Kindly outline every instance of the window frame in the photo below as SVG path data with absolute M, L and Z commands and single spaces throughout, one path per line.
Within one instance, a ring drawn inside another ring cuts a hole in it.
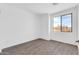
M 72 16 L 73 18 L 72 13 L 68 13 L 66 14 L 61 15 L 57 16 L 54 17 L 60 17 L 60 20 L 61 28 L 60 32 L 65 32 L 67 31 L 62 31 L 62 17 L 67 15 L 71 15 L 71 31 L 69 32 L 72 32 L 72 27 L 73 29 L 72 22 L 73 24 L 72 20 L 73 22 Z M 54 23 L 54 21 L 52 22 Z M 55 30 L 54 32 L 56 32 Z M 55 24 L 53 24 L 53 25 L 54 25 Z

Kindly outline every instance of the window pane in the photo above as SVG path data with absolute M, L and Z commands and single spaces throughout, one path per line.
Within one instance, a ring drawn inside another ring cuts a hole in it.
M 58 32 L 62 31 L 61 30 L 61 17 L 59 15 L 58 17 L 54 17 L 54 21 L 53 24 L 54 22 L 53 27 L 53 31 Z
M 63 16 L 62 17 L 62 31 L 65 32 L 71 32 L 71 14 Z

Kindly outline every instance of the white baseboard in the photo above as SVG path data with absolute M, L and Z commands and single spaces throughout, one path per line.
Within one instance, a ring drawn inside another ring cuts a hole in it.
M 47 40 L 51 40 L 47 37 L 42 37 L 40 38 Z

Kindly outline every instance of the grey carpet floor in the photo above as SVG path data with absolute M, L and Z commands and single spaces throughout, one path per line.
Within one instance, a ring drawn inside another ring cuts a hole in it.
M 39 40 L 35 40 L 25 43 L 21 44 L 7 48 L 3 49 L 1 55 L 77 55 L 78 54 L 78 50 L 77 46 L 72 45 L 68 44 L 55 41 L 51 40 L 49 41 L 41 39 L 37 39 Z

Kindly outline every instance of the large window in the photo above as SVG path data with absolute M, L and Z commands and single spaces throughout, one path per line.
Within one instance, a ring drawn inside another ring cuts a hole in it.
M 72 13 L 64 15 L 63 15 L 55 17 L 54 16 L 53 23 L 53 31 L 56 32 L 72 32 L 72 27 L 71 23 L 72 17 Z
M 53 21 L 54 25 L 53 23 L 53 29 L 54 31 L 59 32 L 61 31 L 61 17 L 59 15 L 58 17 L 54 17 L 54 23 Z

